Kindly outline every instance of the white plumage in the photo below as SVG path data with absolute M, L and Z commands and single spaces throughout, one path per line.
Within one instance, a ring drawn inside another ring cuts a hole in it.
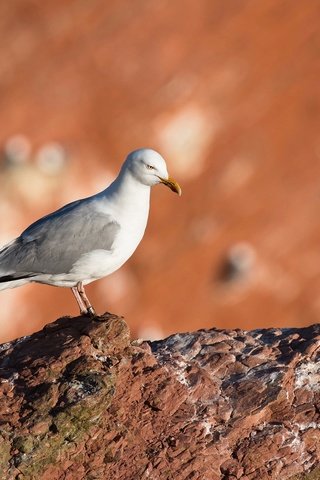
M 90 197 L 73 202 L 35 222 L 18 237 L 0 250 L 0 290 L 17 287 L 29 282 L 35 282 L 64 287 L 71 287 L 82 313 L 95 314 L 82 286 L 112 273 L 122 266 L 134 252 L 143 237 L 148 219 L 151 186 L 162 183 L 180 195 L 181 190 L 178 184 L 168 176 L 166 163 L 160 154 L 150 149 L 139 149 L 128 155 L 117 177 L 111 185 L 103 191 Z

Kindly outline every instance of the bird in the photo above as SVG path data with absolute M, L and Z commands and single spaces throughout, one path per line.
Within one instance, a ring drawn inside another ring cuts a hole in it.
M 111 274 L 120 268 L 132 255 L 143 238 L 148 221 L 151 187 L 162 183 L 180 196 L 181 188 L 177 182 L 169 176 L 165 160 L 157 151 L 149 148 L 140 148 L 128 154 L 116 178 L 106 189 L 91 196 L 74 201 L 34 222 L 17 237 L 0 249 L 0 290 L 18 287 L 31 282 L 71 288 L 80 310 L 81 314 L 95 317 L 96 313 L 87 296 L 84 287 L 88 284 Z

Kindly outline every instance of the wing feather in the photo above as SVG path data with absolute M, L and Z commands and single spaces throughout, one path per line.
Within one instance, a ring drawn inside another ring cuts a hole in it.
M 25 275 L 41 273 L 50 274 L 59 274 L 68 273 L 76 261 L 84 254 L 97 249 L 111 251 L 120 226 L 111 215 L 103 214 L 95 208 L 95 201 L 86 200 L 74 202 L 53 213 L 46 216 L 29 226 L 17 239 L 9 244 L 0 251 L 0 276 L 17 275 Z

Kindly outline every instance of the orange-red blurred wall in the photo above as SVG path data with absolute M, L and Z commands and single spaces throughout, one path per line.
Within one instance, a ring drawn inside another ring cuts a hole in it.
M 318 321 L 320 314 L 320 91 L 320 29 L 318 1 L 235 1 L 188 0 L 173 2 L 168 0 L 114 1 L 13 1 L 0 3 L 0 145 L 2 152 L 0 163 L 0 243 L 4 243 L 20 233 L 31 221 L 71 200 L 94 193 L 109 183 L 128 151 L 141 146 L 150 146 L 159 150 L 167 160 L 170 171 L 184 187 L 181 199 L 160 187 L 153 190 L 150 222 L 145 237 L 134 257 L 117 273 L 90 286 L 88 291 L 98 311 L 109 310 L 126 316 L 134 335 L 149 337 L 163 336 L 172 332 L 213 326 L 250 328 L 266 326 L 302 325 Z M 71 291 L 37 285 L 0 292 L 0 341 L 31 332 L 59 316 L 78 313 Z

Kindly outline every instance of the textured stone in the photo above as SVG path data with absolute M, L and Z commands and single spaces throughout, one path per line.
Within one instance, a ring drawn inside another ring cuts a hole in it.
M 82 317 L 61 319 L 29 337 L 25 337 L 0 346 L 0 470 L 2 480 L 21 479 L 59 480 L 66 479 L 146 479 L 163 480 L 170 479 L 219 480 L 314 479 L 320 458 L 320 382 L 319 351 L 320 327 L 316 325 L 301 329 L 274 329 L 249 331 L 213 329 L 175 335 L 158 342 L 131 342 L 127 326 L 123 319 L 109 314 L 92 320 Z

